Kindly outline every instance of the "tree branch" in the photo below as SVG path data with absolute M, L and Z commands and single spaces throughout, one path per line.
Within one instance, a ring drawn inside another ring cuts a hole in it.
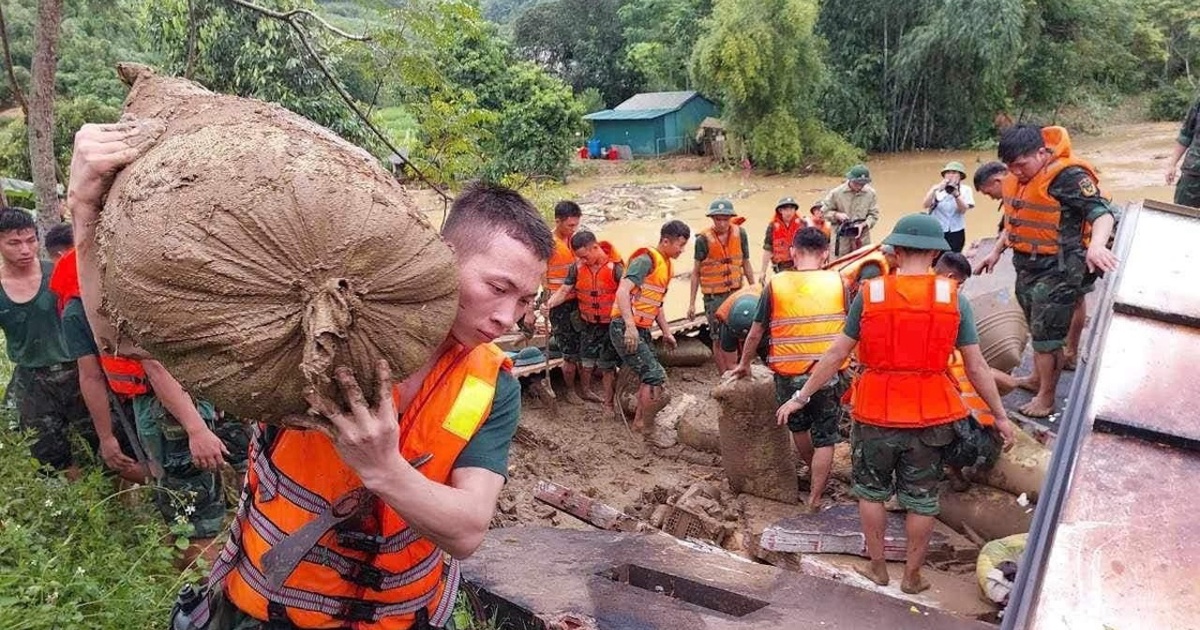
M 195 3 L 196 0 L 188 0 L 188 23 L 187 48 L 187 56 L 184 77 L 189 80 L 193 78 L 197 52 L 198 38 L 198 28 Z
M 334 33 L 343 38 L 354 41 L 366 42 L 371 40 L 370 35 L 355 35 L 341 30 L 310 10 L 300 8 L 287 11 L 276 11 L 259 6 L 245 0 L 226 0 L 244 8 L 252 10 L 265 16 L 286 22 L 295 27 L 294 19 L 299 16 L 309 17 L 316 20 L 327 30 Z
M 0 2 L 0 44 L 2 47 L 5 65 L 8 78 L 12 91 L 22 110 L 23 114 L 28 118 L 28 105 L 23 92 L 15 76 L 14 67 L 10 51 L 9 40 L 7 33 L 7 28 L 3 12 L 3 6 Z

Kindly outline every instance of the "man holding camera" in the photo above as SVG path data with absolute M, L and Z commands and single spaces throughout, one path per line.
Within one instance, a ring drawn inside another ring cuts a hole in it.
M 865 165 L 860 164 L 851 168 L 846 175 L 846 182 L 831 190 L 821 202 L 823 215 L 833 223 L 836 237 L 834 243 L 833 258 L 849 253 L 871 242 L 870 231 L 880 219 L 876 190 L 870 186 L 871 174 Z
M 965 245 L 965 213 L 974 206 L 973 189 L 964 182 L 966 177 L 965 168 L 961 162 L 954 161 L 947 164 L 941 171 L 942 180 L 933 186 L 924 198 L 923 205 L 938 221 L 942 228 L 944 237 L 954 253 L 961 253 Z

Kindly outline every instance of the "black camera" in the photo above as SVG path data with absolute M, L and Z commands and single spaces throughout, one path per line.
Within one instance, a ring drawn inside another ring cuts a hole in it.
M 944 187 L 945 192 L 950 195 L 954 195 L 957 190 L 958 186 L 952 183 L 947 183 Z

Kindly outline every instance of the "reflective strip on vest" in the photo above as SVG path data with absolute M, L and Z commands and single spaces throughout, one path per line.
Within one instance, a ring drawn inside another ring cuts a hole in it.
M 845 316 L 845 293 L 840 275 L 836 271 L 815 270 L 811 271 L 786 271 L 778 274 L 770 281 L 770 309 L 768 355 L 767 364 L 776 373 L 786 376 L 796 376 L 808 373 L 843 332 Z
M 596 270 L 585 264 L 578 267 L 575 287 L 581 319 L 587 322 L 601 324 L 610 322 L 612 318 L 612 312 L 619 284 L 615 276 L 616 263 L 610 261 Z
M 723 294 L 738 290 L 742 287 L 743 263 L 743 254 L 741 244 L 741 227 L 732 225 L 726 236 L 727 240 L 724 244 L 711 228 L 704 232 L 708 246 L 707 258 L 699 262 L 700 287 L 703 294 Z M 714 252 L 719 247 L 723 255 L 717 257 Z
M 979 423 L 984 426 L 993 426 L 995 422 L 995 417 L 986 401 L 980 396 L 969 378 L 961 352 L 956 350 L 949 365 L 949 373 L 954 380 L 962 396 L 963 402 Z
M 547 263 L 547 268 L 544 285 L 546 289 L 551 295 L 563 285 L 569 273 L 570 266 L 576 261 L 574 254 L 568 243 L 554 235 L 554 249 Z
M 927 274 L 912 276 L 888 276 L 868 281 L 868 298 L 863 305 L 858 353 L 864 371 L 855 382 L 851 394 L 852 413 L 856 420 L 869 424 L 893 428 L 922 428 L 959 420 L 967 414 L 963 401 L 946 368 L 956 343 L 960 319 L 956 285 L 952 280 Z
M 631 262 L 643 253 L 650 257 L 652 268 L 640 286 L 633 287 L 631 294 L 631 306 L 636 327 L 647 330 L 653 326 L 664 302 L 672 275 L 672 263 L 655 248 L 637 250 L 630 258 Z M 618 304 L 614 303 L 610 318 L 621 318 Z
M 255 618 L 266 619 L 272 605 L 283 606 L 290 621 L 300 627 L 352 626 L 357 630 L 400 630 L 411 627 L 416 611 L 429 610 L 430 619 L 442 625 L 451 613 L 459 577 L 457 562 L 446 563 L 442 550 L 415 531 L 393 510 L 376 499 L 352 529 L 323 537 L 302 559 L 280 588 L 271 587 L 261 570 L 261 554 L 323 514 L 335 499 L 362 485 L 356 474 L 343 463 L 330 440 L 318 432 L 283 429 L 268 446 L 259 436 L 255 441 L 249 478 L 229 543 L 214 566 L 214 578 L 232 603 Z M 437 483 L 447 483 L 459 454 L 490 414 L 500 371 L 510 369 L 511 363 L 492 343 L 468 351 L 461 348 L 443 353 L 400 418 L 400 452 L 408 460 L 426 452 L 434 456 L 419 472 Z M 368 537 L 369 548 L 358 547 L 341 535 L 357 532 Z

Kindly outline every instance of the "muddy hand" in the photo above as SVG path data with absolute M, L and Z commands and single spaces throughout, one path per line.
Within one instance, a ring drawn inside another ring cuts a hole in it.
M 1166 185 L 1170 186 L 1174 185 L 1177 177 L 1176 167 L 1172 165 L 1165 171 L 1165 179 Z
M 977 275 L 987 273 L 991 273 L 998 262 L 998 256 L 992 253 L 977 265 L 973 271 L 973 274 Z
M 224 456 L 229 454 L 226 446 L 211 430 L 206 427 L 201 431 L 189 436 L 189 448 L 194 465 L 202 470 L 210 471 L 219 470 L 225 462 Z
M 739 365 L 727 371 L 723 375 L 723 379 L 725 383 L 727 383 L 747 377 L 749 373 L 749 369 L 741 365 Z
M 628 353 L 633 353 L 637 351 L 639 336 L 636 327 L 626 328 L 624 335 L 624 344 L 625 348 Z
M 161 122 L 156 120 L 140 121 L 129 120 L 113 124 L 86 124 L 76 133 L 70 171 L 67 199 L 75 220 L 95 220 L 93 214 L 99 209 L 116 173 L 140 156 L 152 146 L 165 128 Z M 89 215 L 81 217 L 80 212 Z
M 782 426 L 786 425 L 789 418 L 792 414 L 802 409 L 803 405 L 794 401 L 790 400 L 785 403 L 777 410 L 776 415 L 777 425 Z
M 399 427 L 392 397 L 392 379 L 390 368 L 384 359 L 377 363 L 378 397 L 379 403 L 376 409 L 369 408 L 366 398 L 352 371 L 345 367 L 336 368 L 335 379 L 349 410 L 348 414 L 332 401 L 313 390 L 306 391 L 306 399 L 315 411 L 329 419 L 337 433 L 331 437 L 342 460 L 356 472 L 365 483 L 385 472 L 404 465 L 399 448 Z
M 1004 452 L 1011 450 L 1015 443 L 1015 428 L 1012 422 L 1006 419 L 998 418 L 995 426 L 1001 438 L 1003 445 Z

